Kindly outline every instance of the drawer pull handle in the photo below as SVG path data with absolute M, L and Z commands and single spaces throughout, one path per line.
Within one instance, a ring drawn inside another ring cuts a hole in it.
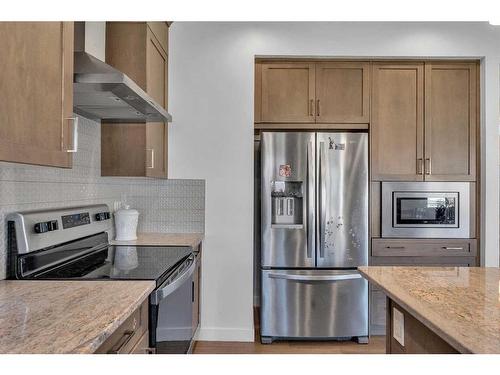
M 442 249 L 447 250 L 464 250 L 464 248 L 462 247 L 451 247 L 443 246 Z
M 405 249 L 405 246 L 386 246 L 386 249 Z
M 135 331 L 126 330 L 120 339 L 115 346 L 108 351 L 108 354 L 118 354 L 126 344 L 130 341 L 133 336 L 135 332 Z

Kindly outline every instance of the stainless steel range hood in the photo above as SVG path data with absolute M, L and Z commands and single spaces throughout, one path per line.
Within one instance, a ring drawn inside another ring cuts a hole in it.
M 75 22 L 75 30 L 74 77 L 73 92 L 74 112 L 87 118 L 109 122 L 172 122 L 172 116 L 131 79 L 119 70 L 103 62 L 104 58 L 105 34 L 105 22 Z M 94 55 L 103 58 L 98 60 Z
M 74 112 L 87 118 L 109 122 L 172 122 L 172 117 L 163 107 L 158 104 L 128 76 L 84 51 L 74 53 Z

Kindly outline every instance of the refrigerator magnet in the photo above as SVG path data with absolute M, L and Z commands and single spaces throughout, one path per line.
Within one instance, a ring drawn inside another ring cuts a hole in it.
M 285 165 L 280 165 L 279 170 L 279 176 L 282 177 L 291 177 L 292 173 L 291 166 L 288 164 L 283 164 Z

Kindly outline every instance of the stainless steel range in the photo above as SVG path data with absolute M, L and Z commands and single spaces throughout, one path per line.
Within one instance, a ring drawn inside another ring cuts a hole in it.
M 151 280 L 156 282 L 156 288 L 149 298 L 149 317 L 150 347 L 155 348 L 157 353 L 185 353 L 190 352 L 196 327 L 192 327 L 193 299 L 193 276 L 196 266 L 196 258 L 191 247 L 123 246 L 113 246 L 109 244 L 107 231 L 112 228 L 112 216 L 107 205 L 95 205 L 71 208 L 14 213 L 7 216 L 8 234 L 8 278 L 39 280 L 54 279 L 103 280 Z
M 366 343 L 368 335 L 368 284 L 357 271 L 356 267 L 368 264 L 368 133 L 263 132 L 261 138 L 261 337 L 263 343 L 269 343 L 278 338 L 295 339 L 355 338 Z

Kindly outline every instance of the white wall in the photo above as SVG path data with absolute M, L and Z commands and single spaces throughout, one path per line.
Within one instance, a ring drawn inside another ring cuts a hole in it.
M 170 32 L 169 77 L 169 107 L 175 119 L 170 129 L 170 171 L 173 178 L 206 178 L 206 237 L 203 260 L 201 339 L 214 340 L 253 340 L 252 303 L 252 268 L 253 132 L 253 69 L 255 55 L 320 56 L 335 57 L 483 57 L 482 108 L 482 212 L 482 260 L 488 266 L 498 266 L 499 208 L 498 144 L 500 28 L 483 23 L 223 23 L 174 22 Z

